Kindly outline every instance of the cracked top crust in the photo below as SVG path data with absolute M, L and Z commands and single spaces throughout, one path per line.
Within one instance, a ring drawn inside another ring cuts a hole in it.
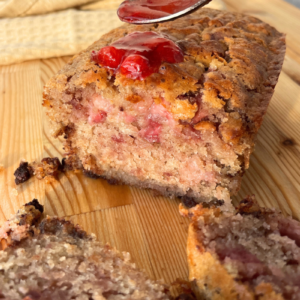
M 152 25 L 125 25 L 109 32 L 93 44 L 86 50 L 74 56 L 66 66 L 55 76 L 48 83 L 45 88 L 44 99 L 44 105 L 51 108 L 51 100 L 60 97 L 63 93 L 75 91 L 75 87 L 84 87 L 90 84 L 95 84 L 97 92 L 115 102 L 122 95 L 123 99 L 137 99 L 138 89 L 145 89 L 162 97 L 171 104 L 171 112 L 176 120 L 187 122 L 193 125 L 196 130 L 204 130 L 207 126 L 211 130 L 217 130 L 224 142 L 233 146 L 238 154 L 245 154 L 248 150 L 252 151 L 254 137 L 260 126 L 279 76 L 285 53 L 285 36 L 269 25 L 253 17 L 244 15 L 205 8 L 199 10 L 194 13 L 170 22 Z M 177 64 L 162 63 L 158 73 L 153 74 L 142 81 L 129 79 L 120 74 L 114 76 L 90 59 L 91 52 L 98 50 L 134 31 L 154 31 L 165 35 L 178 44 L 185 53 L 184 62 Z M 199 111 L 207 111 L 207 116 L 199 120 Z

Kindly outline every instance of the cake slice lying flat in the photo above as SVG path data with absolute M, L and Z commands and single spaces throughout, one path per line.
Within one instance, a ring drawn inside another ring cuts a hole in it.
M 37 224 L 44 208 L 35 200 L 26 205 L 11 219 L 4 224 L 0 229 L 0 299 L 15 300 L 48 300 L 52 299 L 59 300 L 67 300 L 71 299 L 84 300 L 150 299 L 170 299 L 165 286 L 160 283 L 150 280 L 143 272 L 139 271 L 129 259 L 130 255 L 126 253 L 121 254 L 107 245 L 102 245 L 91 236 L 70 222 L 62 219 L 46 217 Z
M 249 197 L 241 202 L 235 214 L 221 212 L 220 207 L 205 208 L 200 204 L 188 211 L 182 211 L 188 214 L 192 220 L 190 226 L 187 246 L 190 280 L 195 280 L 199 289 L 200 294 L 206 299 L 216 300 L 253 299 L 261 300 L 266 299 L 279 300 L 286 299 L 293 300 L 300 299 L 300 223 L 290 218 L 285 217 L 274 209 L 260 208 L 253 197 Z
M 285 37 L 272 27 L 253 17 L 207 9 L 201 9 L 194 13 L 171 22 L 153 25 L 125 25 L 108 33 L 86 50 L 77 55 L 56 75 L 45 86 L 43 104 L 51 121 L 54 136 L 64 135 L 66 162 L 72 168 L 85 170 L 87 174 L 141 187 L 155 189 L 167 196 L 181 196 L 193 198 L 198 202 L 214 198 L 230 202 L 230 195 L 237 193 L 243 173 L 249 167 L 249 156 L 253 150 L 255 139 L 278 79 L 285 53 Z

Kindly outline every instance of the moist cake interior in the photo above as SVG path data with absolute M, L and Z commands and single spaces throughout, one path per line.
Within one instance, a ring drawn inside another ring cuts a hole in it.
M 82 162 L 83 168 L 90 170 L 97 174 L 126 181 L 130 183 L 135 183 L 135 177 L 140 178 L 147 185 L 151 186 L 157 182 L 165 188 L 167 193 L 168 186 L 176 186 L 178 194 L 185 194 L 188 186 L 188 196 L 199 198 L 202 194 L 203 200 L 209 200 L 211 190 L 215 190 L 217 183 L 229 186 L 231 190 L 237 189 L 239 182 L 238 178 L 234 179 L 241 169 L 241 162 L 232 148 L 225 146 L 211 122 L 203 121 L 201 126 L 208 127 L 207 130 L 198 131 L 188 124 L 180 124 L 167 109 L 169 105 L 156 91 L 135 90 L 135 97 L 130 96 L 126 89 L 118 93 L 118 97 L 114 96 L 113 102 L 90 86 L 81 91 L 75 91 L 75 99 L 74 94 L 68 95 L 71 106 L 70 122 L 77 129 L 72 132 L 72 127 L 67 131 L 68 138 L 72 138 L 72 148 L 77 149 L 80 157 L 87 157 Z M 93 156 L 97 157 L 97 163 L 93 163 Z M 133 102 L 126 100 L 126 97 L 132 97 Z M 224 195 L 212 195 L 217 197 L 222 199 Z M 194 101 L 200 101 L 196 95 Z M 87 122 L 91 126 L 86 126 Z
M 72 59 L 45 87 L 44 102 L 47 114 L 51 120 L 55 137 L 64 133 L 66 161 L 72 168 L 81 169 L 95 177 L 101 177 L 118 182 L 157 190 L 167 196 L 178 196 L 195 199 L 199 202 L 214 199 L 224 200 L 230 203 L 230 196 L 238 191 L 244 170 L 249 167 L 249 156 L 253 150 L 256 134 L 261 124 L 279 75 L 284 54 L 284 36 L 268 25 L 252 17 L 206 9 L 202 9 L 193 14 L 174 21 L 153 25 L 125 25 L 107 34 L 89 48 Z M 117 72 L 113 72 L 95 61 L 95 55 L 101 49 L 119 41 L 126 36 L 138 32 L 156 32 L 177 45 L 184 54 L 184 61 L 174 63 L 162 62 L 159 68 L 152 74 L 136 80 Z

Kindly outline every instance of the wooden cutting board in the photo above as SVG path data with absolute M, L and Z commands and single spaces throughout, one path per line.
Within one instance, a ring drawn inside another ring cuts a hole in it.
M 178 214 L 179 201 L 154 196 L 151 192 L 125 186 L 110 186 L 105 181 L 89 179 L 80 174 L 68 173 L 60 178 L 58 182 L 49 184 L 33 179 L 20 186 L 16 187 L 13 174 L 22 158 L 28 161 L 39 160 L 46 156 L 62 157 L 61 140 L 55 140 L 49 135 L 46 122 L 41 105 L 43 84 L 68 61 L 68 57 L 52 59 L 32 61 L 0 68 L 0 163 L 5 167 L 0 173 L 0 224 L 19 208 L 22 204 L 36 198 L 44 204 L 47 215 L 64 216 L 80 224 L 86 231 L 95 233 L 101 241 L 107 242 L 121 250 L 130 252 L 133 260 L 153 278 L 162 278 L 169 283 L 180 277 L 186 279 L 188 274 L 185 252 L 188 222 Z M 248 194 L 255 194 L 261 205 L 280 208 L 285 214 L 291 214 L 295 219 L 300 219 L 300 24 L 300 10 L 281 0 L 246 0 L 242 1 L 224 0 L 228 10 L 251 14 L 275 26 L 281 31 L 287 33 L 287 54 L 281 76 L 257 140 L 256 150 L 251 158 L 251 166 L 244 178 L 241 190 L 235 200 L 240 199 Z

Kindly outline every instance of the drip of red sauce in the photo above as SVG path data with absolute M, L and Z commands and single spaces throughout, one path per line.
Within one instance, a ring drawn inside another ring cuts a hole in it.
M 184 10 L 190 7 L 198 2 L 200 0 L 125 0 L 120 6 L 118 10 L 118 15 L 121 20 L 126 22 L 133 23 L 136 21 L 152 20 L 164 17 Z
M 134 32 L 101 49 L 96 53 L 92 51 L 92 59 L 104 67 L 111 70 L 115 73 L 119 72 L 129 78 L 134 79 L 142 80 L 154 73 L 158 72 L 160 66 L 163 62 L 172 63 L 178 63 L 183 61 L 183 53 L 179 46 L 164 36 L 154 32 Z

